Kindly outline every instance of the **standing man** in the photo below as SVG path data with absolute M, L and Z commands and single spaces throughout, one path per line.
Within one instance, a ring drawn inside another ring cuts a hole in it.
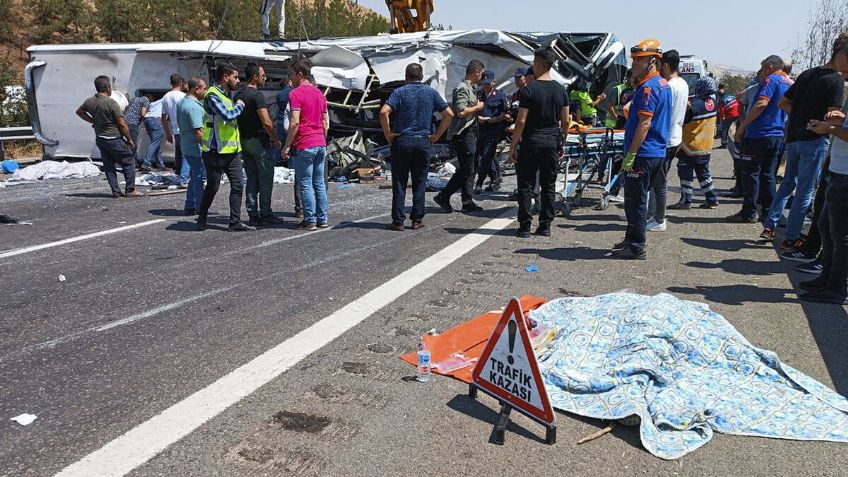
M 161 121 L 167 142 L 173 144 L 175 148 L 175 164 L 174 171 L 180 178 L 180 186 L 187 187 L 190 172 L 187 164 L 183 162 L 180 137 L 180 130 L 177 119 L 177 105 L 185 96 L 187 89 L 187 85 L 185 79 L 178 74 L 172 74 L 170 78 L 170 83 L 172 88 L 162 99 L 162 112 Z
M 689 92 L 688 83 L 678 75 L 680 59 L 679 54 L 676 50 L 670 50 L 662 54 L 661 69 L 662 76 L 667 82 L 672 92 L 671 119 L 668 142 L 666 149 L 665 162 L 661 171 L 656 177 L 652 186 L 649 202 L 649 211 L 653 211 L 653 217 L 646 226 L 646 230 L 656 232 L 666 231 L 667 226 L 665 219 L 667 196 L 667 177 L 673 161 L 683 139 L 683 125 L 687 109 Z
M 123 196 L 130 197 L 140 197 L 144 195 L 135 190 L 135 163 L 133 151 L 135 147 L 121 109 L 117 102 L 111 98 L 112 90 L 109 78 L 101 75 L 94 79 L 96 95 L 89 98 L 76 110 L 76 114 L 85 121 L 92 124 L 107 180 L 114 198 Z M 121 192 L 117 178 L 116 163 L 120 165 L 126 182 L 125 193 Z
M 550 70 L 556 61 L 556 55 L 550 47 L 544 47 L 534 51 L 534 66 L 535 80 L 520 92 L 519 110 L 510 148 L 510 161 L 517 163 L 516 168 L 518 178 L 519 226 L 516 235 L 522 238 L 529 237 L 532 224 L 531 200 L 538 172 L 541 188 L 541 208 L 536 235 L 547 237 L 551 234 L 550 227 L 554 218 L 555 190 L 559 153 L 562 146 L 562 138 L 567 134 L 569 113 L 569 98 L 565 88 L 550 77 Z
M 286 142 L 281 151 L 284 158 L 288 158 L 289 150 L 293 146 L 297 149 L 293 160 L 302 195 L 301 200 L 304 207 L 304 220 L 296 227 L 301 230 L 310 231 L 328 227 L 328 211 L 325 174 L 326 138 L 329 127 L 327 102 L 322 92 L 311 83 L 311 62 L 302 59 L 291 67 L 291 76 L 294 88 L 289 97 L 291 114 L 290 124 Z
M 662 174 L 666 163 L 667 147 L 671 122 L 672 96 L 671 87 L 660 75 L 658 70 L 662 55 L 661 45 L 656 39 L 646 39 L 631 49 L 633 76 L 636 86 L 625 129 L 625 157 L 621 169 L 626 173 L 624 185 L 625 191 L 624 207 L 627 219 L 625 239 L 614 247 L 613 256 L 625 259 L 646 259 L 647 196 L 658 176 Z
M 202 78 L 192 77 L 187 84 L 188 91 L 184 98 L 177 104 L 176 117 L 181 133 L 179 137 L 183 159 L 187 163 L 190 174 L 190 179 L 186 196 L 184 211 L 187 216 L 197 215 L 197 210 L 201 207 L 204 190 L 204 184 L 206 180 L 206 171 L 202 157 L 202 150 L 204 130 L 204 110 L 202 102 L 207 88 L 206 82 Z
M 822 272 L 818 278 L 800 284 L 801 288 L 809 292 L 799 296 L 805 301 L 843 305 L 848 304 L 848 223 L 845 219 L 848 215 L 848 100 L 841 112 L 830 112 L 825 121 L 811 120 L 808 128 L 818 134 L 830 134 L 834 136 L 826 182 L 826 199 L 818 224 L 822 239 Z M 844 78 L 848 80 L 848 47 L 844 47 L 838 52 L 836 60 L 837 69 L 842 72 Z
M 758 219 L 758 205 L 765 215 L 771 206 L 775 192 L 775 175 L 779 153 L 783 139 L 787 114 L 777 106 L 790 86 L 790 81 L 783 70 L 784 62 L 778 55 L 772 55 L 762 61 L 760 73 L 764 80 L 756 95 L 756 102 L 738 126 L 734 140 L 741 143 L 741 155 L 743 204 L 742 210 L 726 218 L 729 223 L 756 223 Z
M 606 127 L 618 130 L 623 129 L 626 123 L 626 118 L 623 111 L 624 107 L 630 100 L 633 90 L 631 86 L 632 70 L 628 69 L 623 82 L 613 87 L 610 91 L 610 95 L 608 103 L 608 112 L 605 124 Z
M 137 150 L 138 144 L 138 136 L 141 125 L 150 105 L 149 99 L 145 96 L 140 94 L 131 99 L 127 108 L 124 114 L 124 118 L 129 129 L 131 139 L 134 145 L 133 151 L 135 158 L 136 168 L 140 168 L 143 164 L 138 158 Z
M 384 135 L 391 147 L 392 181 L 393 196 L 392 201 L 392 223 L 388 226 L 389 230 L 404 231 L 405 217 L 404 211 L 406 190 L 410 175 L 412 179 L 413 203 L 411 213 L 412 229 L 416 230 L 424 227 L 426 181 L 432 145 L 446 132 L 453 119 L 453 113 L 439 93 L 423 83 L 423 67 L 417 63 L 407 65 L 405 76 L 407 84 L 394 90 L 380 112 L 380 120 Z M 434 112 L 440 113 L 442 118 L 437 130 L 433 133 L 432 122 Z M 390 116 L 396 111 L 395 123 L 392 128 Z
M 152 166 L 155 161 L 156 170 L 163 171 L 165 168 L 161 151 L 161 143 L 164 137 L 164 133 L 161 119 L 162 113 L 162 99 L 151 102 L 147 113 L 144 117 L 144 125 L 150 141 L 145 157 L 144 162 L 141 169 L 145 172 L 150 172 L 153 170 Z
M 465 79 L 453 91 L 452 103 L 453 113 L 456 118 L 451 124 L 448 135 L 458 159 L 458 168 L 446 186 L 440 193 L 433 197 L 433 201 L 442 208 L 443 212 L 450 213 L 454 210 L 450 203 L 451 195 L 461 190 L 462 213 L 471 213 L 483 209 L 473 202 L 474 161 L 476 154 L 478 134 L 478 115 L 484 107 L 484 102 L 478 100 L 474 87 L 481 81 L 484 68 L 483 63 L 477 60 L 472 60 L 467 65 Z
M 730 136 L 730 128 L 733 123 L 737 121 L 740 115 L 739 110 L 739 102 L 736 97 L 732 93 L 725 91 L 723 85 L 719 88 L 719 112 L 718 119 L 720 122 L 719 127 L 721 143 L 721 148 L 726 148 L 728 144 Z
M 278 38 L 282 40 L 285 38 L 285 0 L 263 0 L 260 9 L 263 33 L 262 38 L 263 41 L 268 41 L 271 39 L 270 28 L 270 12 L 276 8 L 279 20 L 278 27 Z
M 501 172 L 496 157 L 497 147 L 504 135 L 505 129 L 511 120 L 509 99 L 495 87 L 495 74 L 491 71 L 485 71 L 482 79 L 483 99 L 484 107 L 478 117 L 480 137 L 478 143 L 479 147 L 478 154 L 480 159 L 477 174 L 477 181 L 474 193 L 481 194 L 484 181 L 488 177 L 490 181 L 486 191 L 491 192 L 499 190 L 501 182 Z
M 247 177 L 246 190 L 246 207 L 249 218 L 248 224 L 253 227 L 274 225 L 283 221 L 275 217 L 271 208 L 274 173 L 274 159 L 271 147 L 278 150 L 282 147 L 269 115 L 265 98 L 258 88 L 264 87 L 266 78 L 264 68 L 250 61 L 245 68 L 246 87 L 234 96 L 245 104 L 244 110 L 237 120 L 239 129 L 245 173 Z
M 848 37 L 840 37 L 834 43 L 829 63 L 802 72 L 777 104 L 788 116 L 785 159 L 786 165 L 781 184 L 775 195 L 763 224 L 764 229 L 759 238 L 769 241 L 774 240 L 776 227 L 790 195 L 795 194 L 791 207 L 781 248 L 785 251 L 796 251 L 804 246 L 800 234 L 818 182 L 824 158 L 829 148 L 829 136 L 820 134 L 808 129 L 810 120 L 823 120 L 828 113 L 841 110 L 844 97 L 844 81 L 835 64 L 838 53 L 848 45 Z
M 239 154 L 242 150 L 237 120 L 244 110 L 244 102 L 240 100 L 233 102 L 232 95 L 239 81 L 237 69 L 231 64 L 219 64 L 216 69 L 216 83 L 208 89 L 204 97 L 204 107 L 206 114 L 206 122 L 203 141 L 204 162 L 207 174 L 207 182 L 198 216 L 198 229 L 206 230 L 208 212 L 219 189 L 222 176 L 225 173 L 230 184 L 229 205 L 229 231 L 237 232 L 252 231 L 257 229 L 242 222 L 240 217 L 244 183 L 243 165 Z
M 277 137 L 282 141 L 287 137 L 291 114 L 289 102 L 289 98 L 290 94 L 293 89 L 291 79 L 286 73 L 280 82 L 281 89 L 276 96 L 277 111 L 276 126 Z M 295 172 L 295 179 L 293 187 L 293 192 L 295 208 L 295 219 L 303 220 L 303 209 L 301 201 L 301 191 L 299 181 Z M 282 155 L 280 150 L 274 150 L 275 160 L 282 161 Z M 289 155 L 293 157 L 293 152 L 289 150 Z M 292 164 L 287 164 L 287 167 L 293 168 Z
M 717 114 L 718 108 L 715 94 L 717 90 L 715 80 L 708 76 L 702 76 L 695 84 L 693 95 L 689 103 L 683 128 L 683 140 L 677 155 L 678 159 L 677 168 L 680 181 L 681 195 L 680 201 L 667 208 L 674 210 L 687 210 L 691 208 L 695 176 L 706 197 L 706 202 L 701 204 L 699 208 L 710 209 L 718 207 L 718 199 L 709 170 L 709 165 L 715 137 Z

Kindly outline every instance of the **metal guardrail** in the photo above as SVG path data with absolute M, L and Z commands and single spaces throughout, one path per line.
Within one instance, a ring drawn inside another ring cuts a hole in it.
M 32 127 L 28 126 L 24 127 L 12 127 L 0 128 L 0 161 L 5 160 L 5 154 L 3 144 L 5 141 L 20 140 L 36 140 Z

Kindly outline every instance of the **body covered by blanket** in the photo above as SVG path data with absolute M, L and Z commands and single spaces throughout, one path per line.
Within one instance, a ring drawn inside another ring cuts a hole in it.
M 554 343 L 538 358 L 552 405 L 558 409 L 593 418 L 616 419 L 639 415 L 642 444 L 653 454 L 666 460 L 681 457 L 710 441 L 713 431 L 731 434 L 792 439 L 848 442 L 848 400 L 790 366 L 780 363 L 775 353 L 755 348 L 722 317 L 703 304 L 679 300 L 666 294 L 648 297 L 624 292 L 590 298 L 565 298 L 552 301 L 529 314 L 531 318 L 559 329 Z

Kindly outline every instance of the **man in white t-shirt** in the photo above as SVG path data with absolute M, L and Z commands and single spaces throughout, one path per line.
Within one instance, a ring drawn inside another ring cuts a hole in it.
M 667 176 L 678 149 L 682 143 L 683 135 L 682 129 L 688 101 L 689 91 L 687 82 L 679 76 L 680 55 L 676 50 L 670 50 L 663 53 L 660 72 L 671 88 L 672 95 L 671 122 L 667 147 L 666 161 L 661 174 L 657 175 L 651 191 L 649 210 L 653 210 L 653 217 L 647 225 L 645 230 L 657 232 L 666 230 L 665 216 L 667 199 Z
M 175 149 L 175 165 L 174 169 L 181 179 L 181 186 L 187 187 L 189 176 L 189 167 L 188 162 L 183 161 L 180 143 L 180 131 L 177 119 L 177 104 L 185 97 L 187 89 L 187 83 L 185 79 L 178 74 L 173 74 L 169 77 L 172 88 L 162 99 L 162 109 L 161 120 L 164 130 L 166 141 L 174 145 Z

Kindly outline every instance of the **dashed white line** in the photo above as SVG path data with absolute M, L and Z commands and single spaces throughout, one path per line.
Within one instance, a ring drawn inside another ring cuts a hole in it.
M 61 240 L 53 242 L 6 251 L 0 253 L 0 259 L 7 258 L 32 252 L 64 245 L 103 236 L 122 232 L 166 221 L 166 219 L 155 219 L 149 221 L 101 231 Z
M 514 209 L 510 209 L 499 218 L 493 220 L 371 291 L 228 374 L 148 420 L 59 472 L 57 476 L 122 476 L 140 466 L 214 417 L 283 373 L 314 352 L 323 347 L 480 245 L 513 222 Z

